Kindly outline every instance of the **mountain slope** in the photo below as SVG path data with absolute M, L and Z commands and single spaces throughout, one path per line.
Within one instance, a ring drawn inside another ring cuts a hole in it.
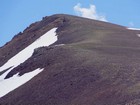
M 68 15 L 59 15 L 55 15 L 48 17 L 43 18 L 43 20 L 35 23 L 28 27 L 24 32 L 17 35 L 8 43 L 0 49 L 0 66 L 2 66 L 10 59 L 21 51 L 25 49 L 37 40 L 43 35 L 47 32 L 56 27 L 57 27 L 56 33 L 58 38 L 56 42 L 47 47 L 43 46 L 34 50 L 34 53 L 27 60 L 11 70 L 5 77 L 5 79 L 10 79 L 18 73 L 21 77 L 28 73 L 32 72 L 39 68 L 44 70 L 41 72 L 25 84 L 23 85 L 1 98 L 0 99 L 0 104 L 3 105 L 136 105 L 140 104 L 139 75 L 140 61 L 140 39 L 138 35 L 140 32 L 139 30 L 131 30 L 121 26 L 109 23 L 102 22 Z M 0 74 L 1 76 L 6 71 L 1 71 Z

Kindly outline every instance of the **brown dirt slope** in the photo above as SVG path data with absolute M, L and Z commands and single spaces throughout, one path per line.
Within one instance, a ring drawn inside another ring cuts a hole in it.
M 27 61 L 20 65 L 8 74 L 6 78 L 8 78 L 12 76 L 18 72 L 22 75 L 38 68 L 45 68 L 43 72 L 42 72 L 27 83 L 5 96 L 0 99 L 0 105 L 139 105 L 140 103 L 140 49 L 140 39 L 137 35 L 140 31 L 134 31 L 126 29 L 125 27 L 109 23 L 97 21 L 68 15 L 61 15 L 55 15 L 48 17 L 43 18 L 43 20 L 32 25 L 28 28 L 20 35 L 16 36 L 13 40 L 0 49 L 0 59 L 4 59 L 0 63 L 0 65 L 4 64 L 7 60 L 23 49 L 44 33 L 53 27 L 58 27 L 57 33 L 58 35 L 58 41 L 49 47 L 42 47 L 35 50 L 33 55 Z M 9 51 L 12 51 L 12 53 L 8 54 Z M 65 44 L 60 46 L 59 44 Z

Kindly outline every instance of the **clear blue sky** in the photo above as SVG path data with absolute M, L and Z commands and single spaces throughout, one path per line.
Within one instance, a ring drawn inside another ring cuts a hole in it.
M 106 16 L 107 21 L 125 26 L 132 27 L 140 28 L 140 0 L 0 0 L 0 46 L 1 46 L 11 39 L 14 35 L 21 31 L 21 32 L 28 26 L 32 23 L 34 22 L 42 19 L 42 17 L 51 15 L 53 14 L 57 14 L 61 13 L 68 14 L 77 15 L 73 8 L 75 8 L 73 7 L 79 3 L 82 4 L 82 7 L 87 8 L 89 8 L 89 5 L 92 4 L 96 6 L 96 9 L 99 14 L 102 14 Z

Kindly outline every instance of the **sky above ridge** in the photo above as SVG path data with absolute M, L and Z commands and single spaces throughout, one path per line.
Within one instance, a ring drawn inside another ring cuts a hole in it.
M 62 14 L 60 13 L 67 14 L 75 15 L 79 16 L 98 20 L 105 21 L 125 26 L 127 27 L 140 28 L 140 0 L 1 0 L 0 3 L 0 46 L 3 46 L 6 42 L 10 41 L 13 36 L 20 32 L 21 32 L 32 23 L 36 21 L 38 21 L 42 19 L 42 17 L 49 16 L 55 14 Z

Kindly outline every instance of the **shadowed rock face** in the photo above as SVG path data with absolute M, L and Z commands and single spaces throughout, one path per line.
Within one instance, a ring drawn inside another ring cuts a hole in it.
M 48 31 L 52 28 L 57 27 L 58 41 L 52 45 L 48 47 L 43 47 L 35 49 L 33 55 L 26 61 L 17 67 L 12 70 L 5 78 L 9 78 L 18 73 L 22 75 L 38 68 L 44 68 L 44 71 L 42 72 L 27 83 L 16 89 L 0 99 L 0 105 L 139 105 L 140 103 L 140 39 L 137 35 L 140 31 L 129 30 L 124 27 L 117 25 L 83 18 L 67 15 L 54 15 L 52 16 L 43 18 L 43 20 L 35 23 L 31 25 L 21 33 L 17 35 L 9 42 L 4 46 L 0 48 L 0 65 L 2 65 L 19 52 L 32 43 L 42 35 Z

